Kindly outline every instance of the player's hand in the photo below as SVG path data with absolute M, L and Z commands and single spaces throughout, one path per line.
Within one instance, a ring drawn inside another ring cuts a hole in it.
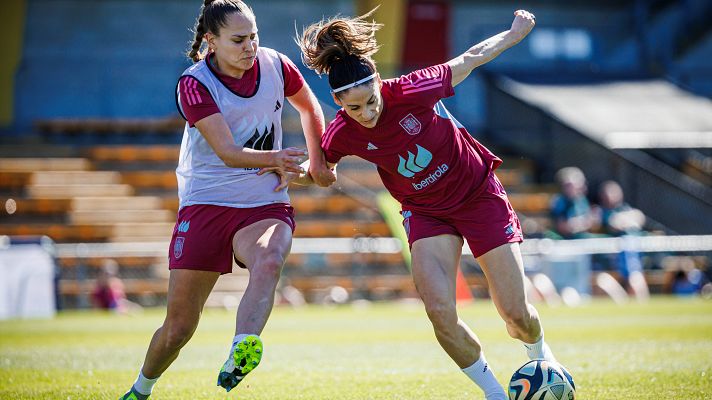
M 307 150 L 302 148 L 290 147 L 276 152 L 274 156 L 274 161 L 275 167 L 287 172 L 299 174 L 304 172 L 300 164 L 306 160 L 308 156 Z
M 527 36 L 534 26 L 535 26 L 536 20 L 535 16 L 531 13 L 525 10 L 518 10 L 514 12 L 515 17 L 511 27 L 510 32 L 514 34 L 521 39 Z
M 322 187 L 328 187 L 336 181 L 336 174 L 335 169 L 329 169 L 324 159 L 322 158 L 318 160 L 316 159 L 310 159 L 309 173 L 313 180 L 316 184 Z
M 276 167 L 271 167 L 267 168 L 263 168 L 258 171 L 257 175 L 261 175 L 272 172 L 278 174 L 280 182 L 273 191 L 278 192 L 287 187 L 288 187 L 291 182 L 299 177 L 300 174 L 288 172 Z

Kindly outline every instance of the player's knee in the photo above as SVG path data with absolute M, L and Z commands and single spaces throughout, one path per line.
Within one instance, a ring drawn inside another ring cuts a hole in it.
M 191 337 L 195 329 L 195 325 L 185 322 L 180 322 L 178 323 L 172 323 L 164 328 L 165 342 L 164 340 L 165 347 L 173 350 L 182 348 L 188 341 Z
M 268 253 L 258 259 L 250 275 L 254 275 L 268 281 L 278 281 L 285 261 L 284 257 L 280 254 L 276 252 Z
M 436 330 L 445 330 L 454 329 L 457 324 L 458 319 L 455 304 L 448 301 L 435 301 L 425 305 L 428 317 Z

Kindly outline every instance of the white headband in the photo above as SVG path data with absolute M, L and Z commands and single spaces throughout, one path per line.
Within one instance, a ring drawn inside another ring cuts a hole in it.
M 377 73 L 374 72 L 372 75 L 368 76 L 357 81 L 343 86 L 332 90 L 333 93 L 337 93 L 354 87 L 373 79 L 376 77 Z

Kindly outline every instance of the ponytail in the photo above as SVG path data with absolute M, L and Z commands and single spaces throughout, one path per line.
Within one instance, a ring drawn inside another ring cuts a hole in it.
M 376 66 L 371 56 L 377 52 L 379 48 L 374 33 L 383 26 L 374 21 L 370 22 L 365 20 L 375 11 L 375 9 L 364 15 L 352 18 L 336 17 L 313 24 L 304 29 L 301 36 L 295 39 L 302 52 L 302 59 L 305 65 L 319 74 L 328 74 L 330 87 L 335 88 L 342 87 L 368 77 L 376 72 Z

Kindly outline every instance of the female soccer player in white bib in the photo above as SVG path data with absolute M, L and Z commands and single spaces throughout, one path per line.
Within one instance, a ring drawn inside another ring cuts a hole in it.
M 440 345 L 455 362 L 485 393 L 487 399 L 507 399 L 506 395 L 487 364 L 478 338 L 458 316 L 455 304 L 455 279 L 464 240 L 468 243 L 486 276 L 492 298 L 511 336 L 524 342 L 529 358 L 555 359 L 543 338 L 543 332 L 536 309 L 528 303 L 524 288 L 523 268 L 519 245 L 522 240 L 520 224 L 494 171 L 502 161 L 473 138 L 439 101 L 454 94 L 454 87 L 465 79 L 473 69 L 486 63 L 523 39 L 533 28 L 536 19 L 530 12 L 517 10 L 511 28 L 474 46 L 461 55 L 445 63 L 416 71 L 396 79 L 382 80 L 371 57 L 378 49 L 374 33 L 381 25 L 368 22 L 362 17 L 324 20 L 306 28 L 299 41 L 305 64 L 320 74 L 327 73 L 335 103 L 342 107 L 322 138 L 321 144 L 328 163 L 335 164 L 344 156 L 355 155 L 374 163 L 386 188 L 402 205 L 402 214 L 412 253 L 412 275 Z
M 322 187 L 332 183 L 336 177 L 327 168 L 319 145 L 324 128 L 322 111 L 315 97 L 292 62 L 283 55 L 271 49 L 258 46 L 258 33 L 254 12 L 240 0 L 205 0 L 195 31 L 195 41 L 188 56 L 196 63 L 182 74 L 177 87 L 177 102 L 181 113 L 187 121 L 182 143 L 177 171 L 180 208 L 169 250 L 170 270 L 167 315 L 163 324 L 154 334 L 138 377 L 131 389 L 121 399 L 139 400 L 148 398 L 156 381 L 175 359 L 195 331 L 204 304 L 219 276 L 232 271 L 233 260 L 250 272 L 249 283 L 238 308 L 235 334 L 228 358 L 219 372 L 217 383 L 229 392 L 260 362 L 263 348 L 259 336 L 270 314 L 281 269 L 291 247 L 292 235 L 295 225 L 284 178 L 289 172 L 298 173 L 305 151 L 295 148 L 282 149 L 281 115 L 285 98 L 299 111 L 310 157 L 310 174 Z M 281 174 L 258 174 L 259 168 L 276 167 Z M 208 56 L 200 52 L 203 42 L 207 42 Z

